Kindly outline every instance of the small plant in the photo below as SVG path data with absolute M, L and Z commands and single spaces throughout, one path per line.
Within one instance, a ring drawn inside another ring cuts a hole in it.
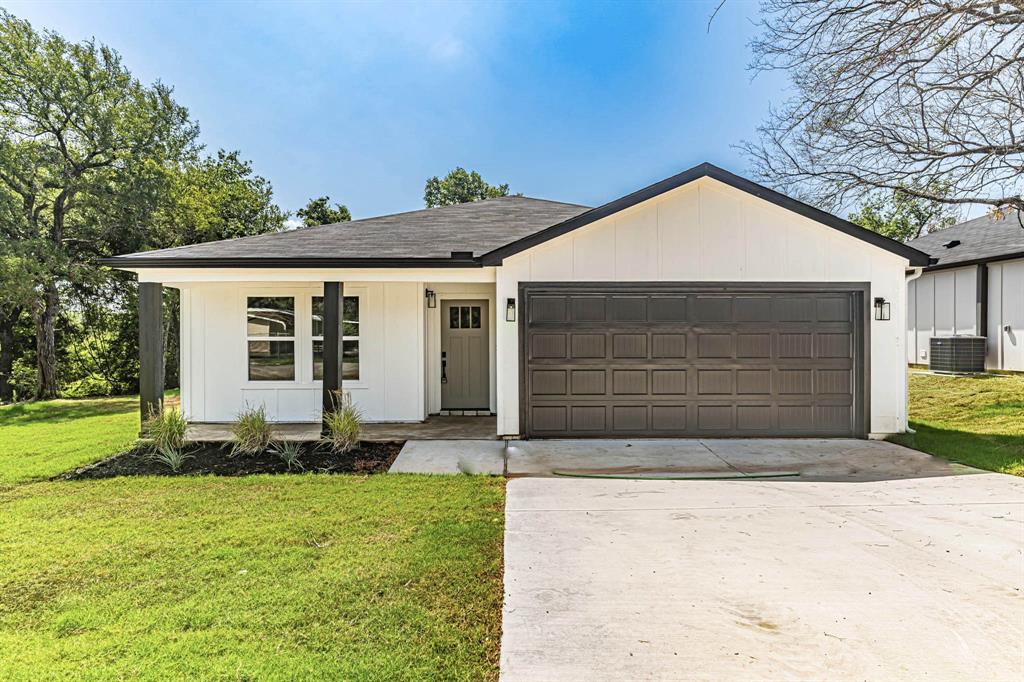
M 271 443 L 273 435 L 271 426 L 266 416 L 265 406 L 261 405 L 256 408 L 250 407 L 240 413 L 232 428 L 234 439 L 232 450 L 232 455 L 238 454 L 255 455 L 266 451 Z
M 292 472 L 293 468 L 300 469 L 305 469 L 300 461 L 300 457 L 302 450 L 301 443 L 294 441 L 278 441 L 272 444 L 272 449 L 287 466 L 287 469 Z
M 192 458 L 192 455 L 186 454 L 181 448 L 165 447 L 160 448 L 150 456 L 152 459 L 170 468 L 172 472 L 177 473 L 181 470 L 185 461 Z
M 325 443 L 335 452 L 341 454 L 347 453 L 358 445 L 361 428 L 361 414 L 352 403 L 350 395 L 345 393 L 335 392 L 334 397 L 334 408 L 325 413 L 323 419 L 326 432 L 321 441 Z
M 143 430 L 147 437 L 152 440 L 157 450 L 172 449 L 180 450 L 186 445 L 186 435 L 188 426 L 186 421 L 179 409 L 168 409 L 161 412 L 151 411 L 149 416 L 143 425 Z

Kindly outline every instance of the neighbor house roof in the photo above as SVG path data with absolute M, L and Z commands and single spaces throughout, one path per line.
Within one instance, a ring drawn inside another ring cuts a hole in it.
M 439 208 L 426 209 L 323 226 L 131 254 L 101 260 L 102 264 L 123 268 L 192 267 L 472 267 L 500 264 L 504 258 L 592 223 L 617 212 L 706 176 L 908 259 L 914 265 L 928 265 L 927 254 L 706 163 L 593 209 L 579 205 L 517 196 L 496 198 Z
M 948 228 L 936 231 L 910 241 L 908 245 L 927 253 L 937 261 L 932 270 L 1014 258 L 1024 258 L 1024 229 L 1017 213 L 1012 211 L 1000 218 L 988 215 L 973 219 Z

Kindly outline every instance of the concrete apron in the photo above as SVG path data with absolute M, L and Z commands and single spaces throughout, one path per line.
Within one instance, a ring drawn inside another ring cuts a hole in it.
M 688 439 L 684 440 L 547 440 L 525 441 L 408 441 L 391 468 L 390 473 L 483 474 L 517 476 L 617 476 L 643 478 L 734 478 L 799 474 L 803 480 L 874 480 L 904 477 L 937 476 L 967 473 L 973 470 L 886 442 L 844 439 Z
M 505 575 L 501 677 L 506 682 L 545 680 L 915 679 L 1024 680 L 1024 479 L 995 474 L 916 476 L 907 471 L 890 479 L 674 481 L 525 478 L 508 481 L 506 502 Z

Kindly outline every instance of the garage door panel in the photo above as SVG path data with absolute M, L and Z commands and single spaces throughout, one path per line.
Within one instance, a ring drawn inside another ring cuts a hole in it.
M 742 291 L 688 292 L 642 291 L 638 284 L 621 288 L 597 284 L 592 291 L 574 291 L 587 285 L 571 285 L 572 292 L 525 292 L 525 434 L 548 437 L 601 436 L 857 435 L 860 431 L 855 421 L 862 412 L 854 397 L 859 366 L 855 311 L 864 299 L 849 292 L 752 292 Z

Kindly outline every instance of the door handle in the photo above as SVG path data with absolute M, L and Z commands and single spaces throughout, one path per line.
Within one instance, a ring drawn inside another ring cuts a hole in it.
M 446 368 L 447 362 L 446 357 L 446 353 L 442 351 L 441 370 L 441 383 L 444 384 L 448 381 L 446 374 Z

